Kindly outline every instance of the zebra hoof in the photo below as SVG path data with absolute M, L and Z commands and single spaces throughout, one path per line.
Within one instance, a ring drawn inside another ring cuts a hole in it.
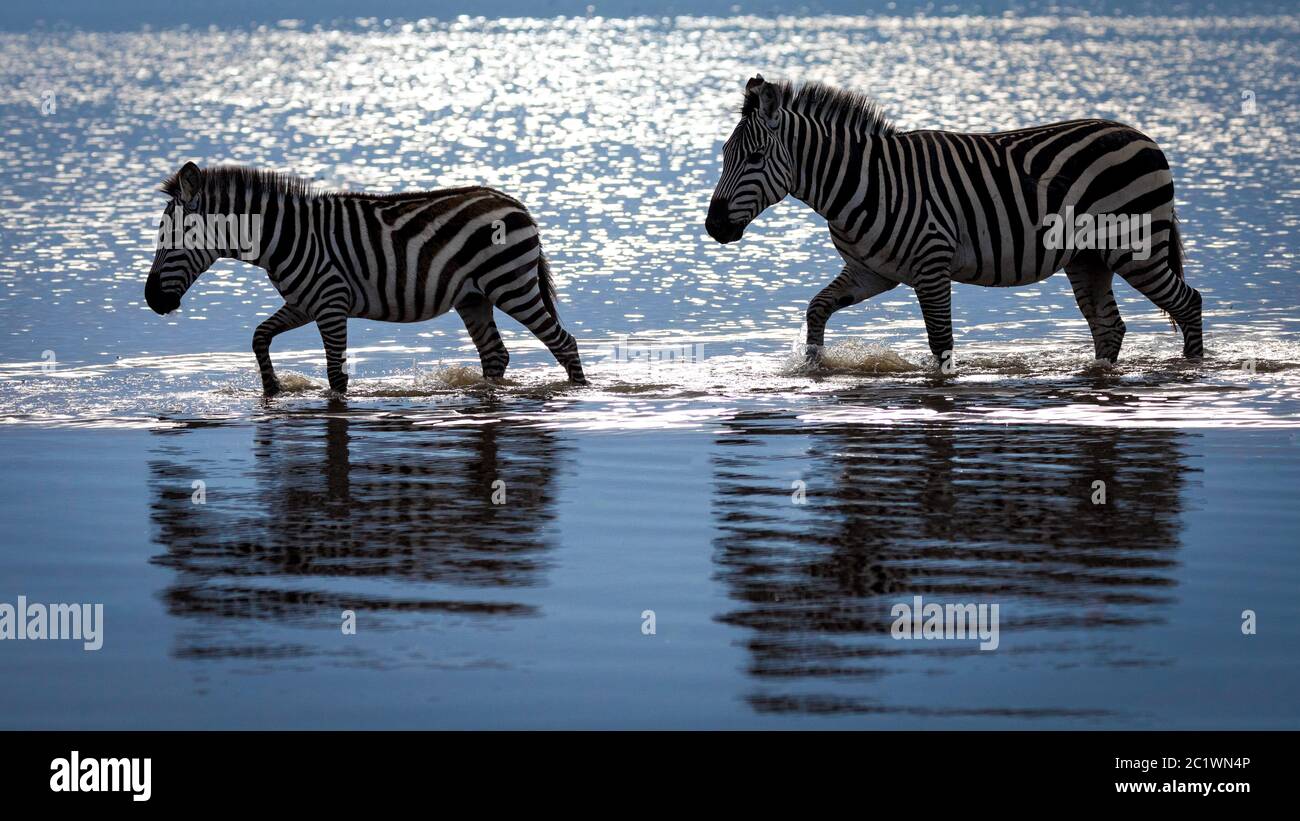
M 335 393 L 340 394 L 345 394 L 347 391 L 349 379 L 347 375 L 343 375 L 342 377 L 330 380 L 330 390 Z
M 581 362 L 576 358 L 564 365 L 569 383 L 575 385 L 587 385 L 587 380 Z
M 804 349 L 804 354 L 803 365 L 806 367 L 815 367 L 822 363 L 824 351 L 824 345 L 805 344 Z
M 278 381 L 273 382 L 264 382 L 263 387 L 263 398 L 272 398 L 281 393 L 282 389 Z

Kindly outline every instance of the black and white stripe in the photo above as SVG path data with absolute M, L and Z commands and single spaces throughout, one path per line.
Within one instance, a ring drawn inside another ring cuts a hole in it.
M 510 359 L 492 316 L 496 306 L 531 330 L 549 349 L 574 383 L 585 382 L 576 341 L 559 323 L 552 283 L 535 222 L 521 202 L 491 188 L 470 187 L 404 194 L 322 193 L 296 178 L 239 167 L 201 169 L 189 162 L 161 187 L 171 199 L 165 212 L 169 221 L 182 209 L 186 213 L 259 215 L 262 223 L 261 242 L 247 261 L 265 269 L 287 304 L 256 328 L 252 342 L 267 395 L 279 390 L 268 352 L 275 335 L 315 321 L 323 340 L 331 389 L 346 391 L 347 320 L 352 317 L 395 322 L 419 322 L 455 309 L 461 316 L 479 352 L 485 378 L 499 378 Z M 237 248 L 159 248 L 147 281 L 146 300 L 160 315 L 175 309 L 191 284 L 220 257 L 240 257 Z
M 933 354 L 941 358 L 952 354 L 951 282 L 1009 287 L 1039 281 L 1064 268 L 1092 333 L 1097 358 L 1116 361 L 1125 331 L 1110 285 L 1115 272 L 1171 316 L 1184 332 L 1184 357 L 1202 357 L 1201 296 L 1184 282 L 1172 177 L 1164 154 L 1152 140 L 1131 127 L 1104 120 L 1078 120 L 1007 132 L 972 134 L 937 131 L 898 132 L 874 103 L 859 95 L 815 84 L 768 83 L 759 76 L 747 82 L 741 120 L 724 147 L 724 169 L 711 203 L 705 227 L 718 242 L 735 242 L 758 214 L 791 193 L 828 220 L 832 240 L 846 263 L 840 275 L 811 301 L 807 314 L 809 355 L 817 358 L 823 345 L 825 324 L 833 312 L 905 283 L 916 289 Z M 1150 257 L 1138 260 L 1129 249 L 1087 250 L 1045 248 L 1045 216 L 1064 213 L 1068 205 L 1077 214 L 1151 214 Z

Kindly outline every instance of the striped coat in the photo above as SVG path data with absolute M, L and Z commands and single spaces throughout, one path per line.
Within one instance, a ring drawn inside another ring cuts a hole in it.
M 1125 330 L 1110 285 L 1116 272 L 1175 319 L 1184 334 L 1184 356 L 1202 356 L 1201 296 L 1183 280 L 1181 247 L 1173 205 L 1173 181 L 1165 156 L 1155 143 L 1132 127 L 1103 120 L 1080 120 L 999 133 L 971 134 L 937 131 L 898 132 L 875 104 L 858 95 L 814 84 L 769 83 L 757 76 L 748 82 L 741 120 L 724 147 L 724 167 L 706 218 L 706 230 L 721 243 L 737 241 L 757 214 L 789 194 L 804 201 L 828 221 L 831 237 L 845 264 L 839 276 L 812 300 L 807 311 L 809 357 L 819 357 L 827 319 L 833 312 L 906 283 L 915 289 L 935 357 L 951 358 L 953 342 L 950 295 L 952 282 L 997 287 L 1033 283 L 1065 269 L 1092 335 L 1097 358 L 1116 362 Z
M 258 326 L 252 340 L 266 394 L 280 390 L 269 356 L 270 341 L 278 334 L 315 321 L 323 339 L 331 389 L 345 392 L 346 321 L 352 317 L 395 322 L 421 322 L 454 309 L 460 314 L 477 348 L 486 378 L 502 377 L 509 358 L 494 321 L 494 306 L 529 328 L 549 348 L 572 382 L 585 382 L 575 339 L 559 323 L 553 286 L 535 222 L 521 202 L 485 186 L 391 195 L 317 192 L 301 179 L 236 166 L 203 170 L 189 162 L 162 185 L 169 199 L 159 237 L 184 236 L 185 242 L 161 242 L 146 284 L 146 301 L 160 315 L 175 310 L 192 283 L 219 258 L 240 258 L 265 269 L 286 305 Z M 247 224 L 253 236 L 220 236 L 209 227 L 202 237 L 170 231 L 177 225 L 204 222 L 209 226 L 229 219 L 231 228 Z

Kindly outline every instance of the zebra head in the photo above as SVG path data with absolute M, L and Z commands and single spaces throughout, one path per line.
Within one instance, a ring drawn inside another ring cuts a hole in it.
M 182 297 L 192 285 L 222 254 L 212 248 L 204 229 L 193 230 L 195 226 L 202 226 L 204 204 L 203 173 L 193 162 L 187 162 L 178 172 L 163 183 L 162 191 L 170 197 L 160 224 L 157 250 L 146 282 L 145 297 L 150 308 L 161 316 L 178 309 Z
M 783 199 L 790 190 L 792 164 L 784 143 L 776 137 L 782 114 L 780 107 L 781 93 L 775 84 L 766 83 L 759 74 L 747 82 L 741 120 L 723 147 L 723 172 L 712 197 L 705 225 L 710 236 L 724 244 L 739 240 L 748 224 L 767 208 Z

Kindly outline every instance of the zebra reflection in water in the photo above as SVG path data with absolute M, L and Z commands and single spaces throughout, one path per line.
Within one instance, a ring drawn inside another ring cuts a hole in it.
M 929 603 L 1001 602 L 1002 649 L 1028 664 L 1055 664 L 1069 651 L 1101 664 L 1147 665 L 1161 663 L 1126 646 L 1132 629 L 1160 625 L 1173 602 L 1183 488 L 1191 472 L 1180 449 L 1185 434 L 1173 430 L 980 425 L 887 426 L 792 424 L 789 416 L 756 414 L 734 418 L 716 440 L 714 510 L 720 534 L 714 541 L 716 570 L 734 604 L 717 619 L 745 629 L 748 673 L 756 688 L 747 698 L 761 712 L 933 713 L 934 708 L 884 704 L 874 682 L 907 669 L 923 653 L 928 666 L 960 674 L 964 658 L 981 653 L 972 641 L 898 642 L 890 638 L 892 605 L 920 595 Z M 792 485 L 806 482 L 806 504 L 794 503 Z M 1106 503 L 1095 504 L 1097 482 L 1105 483 Z
M 535 607 L 515 600 L 510 591 L 544 584 L 552 545 L 548 525 L 554 518 L 554 477 L 567 458 L 567 447 L 547 430 L 493 424 L 430 428 L 399 420 L 353 420 L 343 416 L 293 418 L 281 416 L 260 422 L 254 430 L 253 465 L 239 462 L 232 474 L 230 464 L 196 456 L 192 429 L 164 433 L 151 467 L 152 518 L 163 553 L 153 561 L 177 572 L 162 598 L 174 617 L 221 619 L 225 628 L 194 635 L 180 655 L 295 656 L 319 652 L 318 647 L 268 645 L 258 634 L 262 626 L 319 627 L 339 631 L 341 610 L 352 610 L 371 626 L 403 612 L 438 617 L 497 619 L 536 616 Z M 192 480 L 205 480 L 205 504 L 194 504 Z

